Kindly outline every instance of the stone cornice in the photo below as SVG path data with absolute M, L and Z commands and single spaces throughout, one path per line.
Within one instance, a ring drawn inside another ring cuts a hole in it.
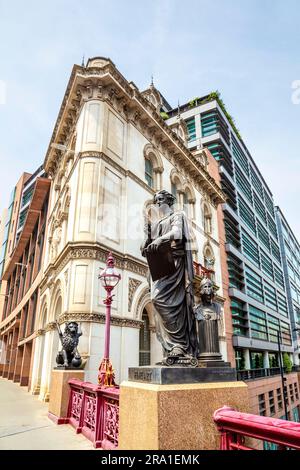
M 101 67 L 82 67 L 75 65 L 73 69 L 59 113 L 46 156 L 44 164 L 46 171 L 53 174 L 61 158 L 61 151 L 53 148 L 52 144 L 65 145 L 71 130 L 73 129 L 83 102 L 93 99 L 99 99 L 107 102 L 136 127 L 156 147 L 158 147 L 167 159 L 190 177 L 203 192 L 209 195 L 211 202 L 215 205 L 225 201 L 225 196 L 221 189 L 202 164 L 195 158 L 182 141 L 163 120 L 157 112 L 155 108 L 139 91 L 136 86 L 125 79 L 111 62 Z
M 69 313 L 64 313 L 59 316 L 58 321 L 60 324 L 68 321 L 85 322 L 93 322 L 98 323 L 105 324 L 105 320 L 106 318 L 105 314 L 95 313 L 87 313 L 67 312 Z M 111 315 L 111 324 L 115 326 L 136 328 L 140 329 L 143 323 L 142 321 L 131 319 L 133 318 L 119 317 Z
M 54 281 L 57 276 L 64 268 L 70 260 L 75 259 L 97 260 L 105 263 L 109 252 L 111 249 L 95 243 L 68 243 L 56 260 L 54 264 L 50 264 L 45 271 L 44 276 L 40 284 L 41 293 L 43 293 Z M 130 255 L 120 253 L 113 249 L 113 253 L 116 263 L 116 267 L 123 270 L 127 270 L 136 274 L 146 277 L 148 269 L 146 262 L 143 262 Z

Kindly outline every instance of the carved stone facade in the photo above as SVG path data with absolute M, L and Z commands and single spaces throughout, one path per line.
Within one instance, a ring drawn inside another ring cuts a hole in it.
M 139 250 L 143 235 L 143 221 L 146 201 L 150 202 L 157 187 L 171 190 L 171 174 L 180 175 L 181 187 L 180 205 L 184 200 L 184 193 L 188 192 L 187 202 L 191 205 L 190 219 L 196 228 L 195 242 L 202 246 L 204 241 L 202 223 L 201 202 L 205 198 L 213 213 L 213 230 L 211 236 L 218 270 L 218 238 L 215 207 L 226 199 L 220 188 L 209 174 L 204 160 L 193 156 L 186 146 L 186 127 L 181 121 L 172 130 L 160 116 L 161 95 L 154 87 L 141 93 L 132 82 L 128 83 L 108 58 L 89 59 L 86 67 L 74 66 L 51 139 L 44 163 L 45 171 L 53 178 L 50 198 L 47 242 L 40 293 L 41 315 L 47 312 L 47 322 L 43 329 L 45 333 L 36 338 L 39 342 L 34 363 L 43 365 L 41 372 L 35 375 L 35 387 L 39 384 L 42 398 L 47 396 L 51 372 L 58 346 L 57 334 L 53 327 L 55 321 L 62 323 L 72 320 L 81 322 L 83 331 L 79 347 L 80 354 L 86 358 L 85 380 L 95 381 L 104 349 L 105 293 L 98 279 L 99 271 L 104 268 L 108 252 L 112 251 L 122 278 L 114 292 L 111 321 L 111 358 L 118 381 L 127 378 L 128 366 L 139 366 L 139 336 L 143 312 L 150 311 L 151 359 L 154 363 L 161 359 L 161 348 L 155 337 L 153 313 L 151 309 L 146 263 Z M 145 176 L 145 159 L 151 160 L 156 177 L 155 187 L 150 185 Z
M 71 321 L 82 322 L 94 322 L 98 323 L 105 324 L 106 316 L 103 314 L 91 313 L 93 314 L 79 313 L 73 313 L 69 312 L 71 313 L 66 313 L 59 316 L 58 321 L 59 323 L 63 323 Z M 138 328 L 139 329 L 141 328 L 142 322 L 137 320 L 134 320 L 130 318 L 111 316 L 111 325 L 122 327 Z
M 130 313 L 132 305 L 133 297 L 137 289 L 142 283 L 142 281 L 133 278 L 129 278 L 128 295 L 128 310 Z

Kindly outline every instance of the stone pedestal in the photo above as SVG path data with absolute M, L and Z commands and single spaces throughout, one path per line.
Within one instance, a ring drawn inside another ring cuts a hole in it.
M 220 446 L 220 437 L 213 420 L 213 412 L 225 405 L 230 406 L 242 412 L 250 412 L 247 384 L 240 382 L 227 382 L 161 385 L 132 382 L 122 382 L 120 389 L 120 403 L 119 450 L 217 450 Z
M 199 346 L 199 357 L 200 361 L 222 361 L 222 356 L 220 352 L 219 341 L 218 320 L 202 320 L 198 322 Z
M 225 382 L 236 381 L 236 369 L 230 367 L 230 364 L 223 361 L 216 361 L 213 367 L 183 367 L 179 365 L 177 366 L 162 366 L 158 365 L 152 366 L 144 366 L 129 368 L 129 373 L 128 375 L 129 381 L 140 382 L 163 385 L 180 384 L 184 384 L 220 382 Z
M 76 369 L 53 369 L 51 375 L 50 392 L 50 396 L 48 412 L 48 417 L 57 424 L 63 424 L 67 423 L 67 415 L 70 389 L 68 383 L 71 378 L 75 378 L 79 380 L 84 381 L 84 371 Z

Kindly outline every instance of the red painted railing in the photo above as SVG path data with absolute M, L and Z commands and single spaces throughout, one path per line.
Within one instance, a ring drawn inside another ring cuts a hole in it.
M 90 440 L 96 448 L 109 449 L 115 449 L 118 445 L 119 421 L 119 387 L 107 388 L 87 382 L 83 382 L 76 379 L 69 379 L 70 391 L 67 422 L 73 426 L 77 433 L 81 433 Z
M 214 420 L 220 434 L 220 450 L 255 450 L 245 444 L 245 437 L 252 438 L 277 444 L 279 450 L 285 450 L 289 448 L 300 450 L 300 423 L 293 422 L 250 414 L 238 412 L 229 407 L 225 406 L 214 413 Z
M 201 277 L 206 277 L 210 279 L 212 274 L 214 273 L 214 270 L 209 270 L 211 269 L 206 268 L 199 263 L 198 263 L 194 261 L 193 263 L 194 267 L 195 274 Z

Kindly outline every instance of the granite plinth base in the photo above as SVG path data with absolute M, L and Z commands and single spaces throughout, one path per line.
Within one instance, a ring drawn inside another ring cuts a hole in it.
M 60 370 L 71 371 L 69 370 L 76 371 L 80 371 L 81 369 L 80 367 L 68 366 L 59 365 L 59 366 L 54 367 L 54 370 Z
M 235 382 L 184 384 L 166 385 L 132 382 L 127 381 L 121 384 L 120 390 L 119 450 L 215 450 L 220 449 L 220 436 L 213 420 L 213 413 L 225 405 L 230 406 L 241 412 L 250 412 L 248 389 L 247 385 L 241 381 Z
M 199 367 L 225 367 L 230 368 L 231 366 L 231 364 L 222 360 L 199 360 Z
M 51 376 L 50 391 L 49 407 L 48 409 L 49 413 L 48 415 L 50 419 L 58 424 L 62 424 L 65 422 L 64 420 L 67 416 L 69 397 L 70 390 L 68 382 L 71 378 L 75 378 L 79 380 L 84 381 L 84 371 L 82 370 L 67 369 L 65 370 L 61 368 L 56 368 L 52 370 Z
M 216 366 L 212 367 L 194 367 L 196 368 L 177 366 L 143 366 L 137 367 L 129 368 L 129 373 L 128 380 L 130 381 L 164 385 L 171 384 L 186 384 L 203 383 L 226 382 L 236 381 L 236 369 L 229 367 L 220 367 Z

